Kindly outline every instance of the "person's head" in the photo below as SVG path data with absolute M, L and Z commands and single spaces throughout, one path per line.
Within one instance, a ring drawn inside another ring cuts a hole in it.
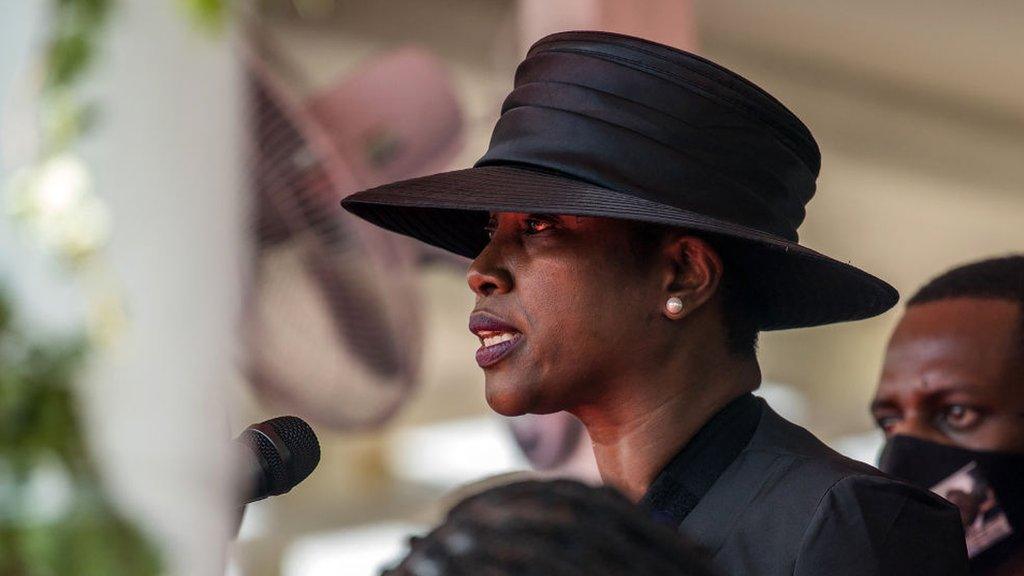
M 463 500 L 449 512 L 444 522 L 425 537 L 413 539 L 410 551 L 397 567 L 385 572 L 385 576 L 633 576 L 709 576 L 713 573 L 699 552 L 687 543 L 671 528 L 656 523 L 619 493 L 608 487 L 595 488 L 573 481 L 527 481 L 494 488 Z
M 889 342 L 878 388 L 872 406 L 873 417 L 888 436 L 901 435 L 976 450 L 991 450 L 1024 453 L 1024 254 L 978 262 L 953 269 L 929 282 L 912 297 Z
M 504 332 L 513 339 L 494 347 L 500 354 L 481 358 L 486 376 L 488 401 L 496 411 L 508 415 L 566 410 L 614 394 L 617 383 L 635 382 L 699 348 L 701 355 L 723 362 L 754 359 L 758 325 L 736 269 L 729 268 L 727 243 L 677 229 L 606 218 L 514 213 L 493 213 L 488 228 L 491 240 L 468 269 L 467 280 L 477 297 L 472 326 L 485 345 Z M 683 305 L 677 312 L 666 307 L 672 297 Z
M 712 382 L 757 380 L 753 349 L 756 331 L 805 327 L 872 317 L 892 307 L 899 297 L 891 286 L 867 273 L 801 245 L 798 234 L 821 167 L 821 153 L 808 127 L 779 101 L 743 77 L 694 54 L 638 38 L 594 31 L 557 33 L 537 41 L 517 69 L 513 90 L 504 102 L 487 151 L 473 167 L 380 186 L 354 194 L 341 202 L 348 211 L 375 224 L 475 260 L 468 281 L 479 296 L 479 311 L 470 327 L 486 342 L 476 360 L 487 369 L 488 401 L 500 413 L 547 412 L 608 398 L 611 382 L 633 379 L 619 390 L 666 385 L 667 376 L 701 378 L 710 392 Z M 696 361 L 732 373 L 700 374 Z M 717 389 L 702 398 L 707 409 L 719 401 Z M 669 300 L 680 309 L 666 315 Z M 645 387 L 642 375 L 656 374 Z M 659 398 L 646 398 L 642 411 Z M 483 233 L 490 217 L 492 236 Z M 732 383 L 730 389 L 757 386 Z

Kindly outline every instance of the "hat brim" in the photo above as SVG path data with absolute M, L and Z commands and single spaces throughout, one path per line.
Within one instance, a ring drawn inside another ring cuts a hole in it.
M 762 331 L 814 326 L 873 317 L 892 308 L 898 300 L 898 292 L 887 283 L 859 269 L 777 236 L 605 188 L 572 178 L 515 166 L 486 166 L 442 173 L 393 183 L 356 193 L 342 200 L 343 207 L 355 215 L 385 229 L 406 235 L 465 257 L 474 258 L 489 241 L 485 229 L 489 211 L 594 216 L 660 224 L 708 233 L 723 239 L 734 239 L 738 249 L 732 250 L 730 262 L 742 270 L 744 284 L 755 301 Z

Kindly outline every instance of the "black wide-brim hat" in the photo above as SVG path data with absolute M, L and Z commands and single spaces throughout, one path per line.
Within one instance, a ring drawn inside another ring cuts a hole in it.
M 596 216 L 679 227 L 713 236 L 729 246 L 726 274 L 740 272 L 762 330 L 797 328 L 873 317 L 895 306 L 899 294 L 889 284 L 865 272 L 799 245 L 797 231 L 805 216 L 804 206 L 812 198 L 820 165 L 820 150 L 806 126 L 777 100 L 748 80 L 699 56 L 642 39 L 605 32 L 563 32 L 546 37 L 534 44 L 517 70 L 514 88 L 504 103 L 487 152 L 472 168 L 397 182 L 356 193 L 341 202 L 348 211 L 372 223 L 473 259 L 489 241 L 484 229 L 491 211 Z

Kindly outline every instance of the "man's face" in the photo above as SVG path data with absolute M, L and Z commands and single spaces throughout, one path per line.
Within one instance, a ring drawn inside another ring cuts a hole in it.
M 1017 303 L 996 299 L 956 298 L 910 306 L 900 321 L 889 343 L 878 389 L 872 405 L 873 416 L 888 437 L 899 434 L 970 449 L 1007 451 L 1024 453 L 1024 355 L 1020 327 L 1022 311 Z
M 656 264 L 640 262 L 631 249 L 631 227 L 627 222 L 603 218 L 496 213 L 490 223 L 491 241 L 472 264 L 467 274 L 468 284 L 478 297 L 469 327 L 482 341 L 476 357 L 485 372 L 486 396 L 491 408 L 502 414 L 545 413 L 570 409 L 599 399 L 617 378 L 634 372 L 656 357 L 655 348 L 667 339 L 657 333 L 663 297 Z

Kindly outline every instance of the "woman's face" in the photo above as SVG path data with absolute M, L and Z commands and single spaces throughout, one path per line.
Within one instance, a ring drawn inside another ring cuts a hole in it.
M 657 357 L 659 321 L 664 289 L 656 250 L 645 260 L 634 254 L 632 224 L 605 218 L 508 213 L 494 213 L 488 227 L 492 239 L 468 269 L 467 280 L 477 297 L 469 328 L 482 340 L 476 359 L 485 372 L 486 400 L 500 414 L 549 413 L 591 403 L 607 394 L 615 382 L 636 374 L 644 365 Z

